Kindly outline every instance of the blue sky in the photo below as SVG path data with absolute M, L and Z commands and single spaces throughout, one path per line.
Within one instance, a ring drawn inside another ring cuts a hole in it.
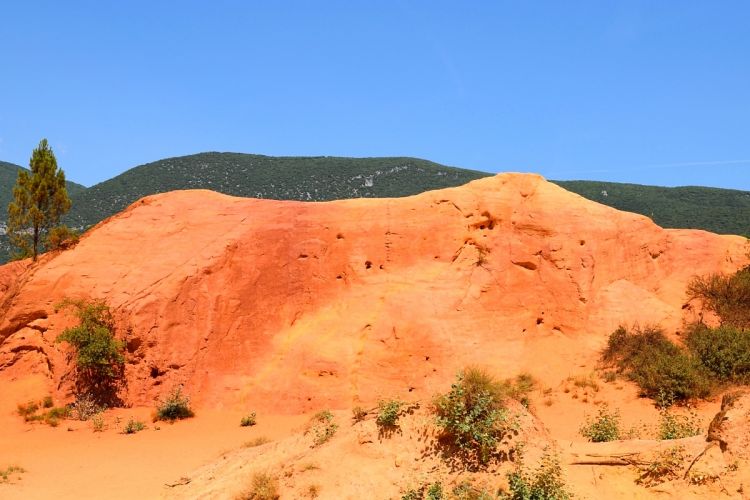
M 728 1 L 592 2 L 564 1 L 349 1 L 289 2 L 135 2 L 1 2 L 0 12 L 0 159 L 25 165 L 39 138 L 48 137 L 68 178 L 90 186 L 136 165 L 166 157 L 206 151 L 232 151 L 275 155 L 416 156 L 451 165 L 488 171 L 533 171 L 554 179 L 582 178 L 665 185 L 699 184 L 750 190 L 750 3 Z

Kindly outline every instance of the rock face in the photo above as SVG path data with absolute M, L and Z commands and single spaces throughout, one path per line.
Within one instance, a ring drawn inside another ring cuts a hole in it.
M 468 364 L 484 364 L 503 376 L 524 369 L 543 379 L 596 356 L 609 334 L 619 323 L 656 322 L 675 330 L 694 311 L 685 302 L 685 285 L 692 275 L 733 271 L 746 263 L 744 238 L 686 230 L 663 230 L 644 217 L 595 204 L 532 175 L 503 174 L 458 187 L 406 198 L 306 203 L 235 198 L 208 191 L 181 191 L 147 197 L 88 232 L 74 249 L 44 256 L 35 265 L 11 264 L 0 269 L 0 379 L 32 373 L 45 373 L 59 395 L 70 389 L 70 366 L 56 337 L 73 319 L 54 305 L 64 298 L 105 298 L 116 313 L 119 335 L 128 341 L 127 402 L 147 405 L 173 385 L 182 383 L 198 404 L 218 407 L 251 404 L 258 408 L 293 412 L 324 407 L 343 407 L 384 396 L 428 396 L 447 387 L 458 369 Z

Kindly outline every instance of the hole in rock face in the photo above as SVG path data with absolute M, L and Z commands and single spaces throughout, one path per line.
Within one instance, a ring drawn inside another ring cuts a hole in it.
M 544 322 L 543 318 L 539 317 L 538 317 L 536 321 L 536 324 L 539 325 L 543 323 Z
M 382 270 L 384 269 L 384 267 L 381 263 L 381 265 L 379 265 L 379 269 Z
M 308 255 L 303 253 L 299 254 L 298 258 L 300 259 L 304 259 L 308 258 Z
M 342 233 L 338 233 L 336 236 L 337 239 L 344 239 L 344 237 Z
M 164 374 L 163 373 L 158 367 L 154 366 L 150 368 L 150 377 L 152 378 L 156 378 Z
M 337 280 L 341 280 L 342 279 L 342 275 L 337 275 L 336 278 Z
M 585 240 L 580 240 L 579 243 L 580 246 L 584 246 L 586 244 Z
M 365 267 L 366 269 L 370 269 L 372 266 L 371 260 L 370 262 L 369 260 L 365 262 Z

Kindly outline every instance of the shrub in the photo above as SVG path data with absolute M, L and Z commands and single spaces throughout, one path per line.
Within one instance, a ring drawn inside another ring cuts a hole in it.
M 156 420 L 172 421 L 194 417 L 194 413 L 190 405 L 190 400 L 188 396 L 182 394 L 182 386 L 177 386 L 168 394 L 167 398 L 162 401 L 158 406 L 156 412 Z
M 91 418 L 92 426 L 94 432 L 103 432 L 105 429 L 105 421 L 102 413 L 98 413 Z
M 670 341 L 661 329 L 653 327 L 637 329 L 631 332 L 620 326 L 609 338 L 607 347 L 602 356 L 605 362 L 613 363 L 632 380 L 639 385 L 642 395 L 652 398 L 659 396 L 676 401 L 697 398 L 704 398 L 711 394 L 713 383 L 708 372 L 695 357 Z
M 64 225 L 60 225 L 50 229 L 47 238 L 47 247 L 49 250 L 64 249 L 76 244 L 79 240 L 79 233 L 76 231 Z
M 660 413 L 660 421 L 658 438 L 662 440 L 668 440 L 679 439 L 699 435 L 702 431 L 700 427 L 697 415 L 693 411 L 688 415 L 677 415 L 664 408 Z
M 144 422 L 140 421 L 130 418 L 127 423 L 123 430 L 123 434 L 134 434 L 141 431 L 145 429 L 146 427 Z
M 334 422 L 334 418 L 332 414 L 329 410 L 324 410 L 314 415 L 311 422 L 311 429 L 314 435 L 314 446 L 319 446 L 330 440 L 335 434 L 339 425 Z
M 726 325 L 712 329 L 701 323 L 692 324 L 687 330 L 686 343 L 689 349 L 716 378 L 724 382 L 747 383 L 750 379 L 750 332 L 744 331 L 732 326 Z
M 368 412 L 361 407 L 359 406 L 352 408 L 352 419 L 354 423 L 363 422 Z
M 254 474 L 250 488 L 239 496 L 238 498 L 242 500 L 276 500 L 280 498 L 278 490 L 278 481 L 266 473 L 257 473 Z
M 36 401 L 31 401 L 25 404 L 17 404 L 17 412 L 19 416 L 23 417 L 25 421 L 29 421 L 33 419 L 33 415 L 39 410 L 39 405 Z
M 256 414 L 257 413 L 253 412 L 252 413 L 246 416 L 242 417 L 240 425 L 243 427 L 252 426 L 256 425 Z
M 116 393 L 123 373 L 124 355 L 124 343 L 114 337 L 114 319 L 108 306 L 103 300 L 88 301 L 67 299 L 57 306 L 58 308 L 73 307 L 79 320 L 79 325 L 65 330 L 57 337 L 56 342 L 67 342 L 74 348 L 76 365 L 78 391 L 90 394 L 99 404 L 109 404 L 117 402 Z
M 245 442 L 242 447 L 248 448 L 260 446 L 269 442 L 271 441 L 266 437 L 264 436 L 260 436 L 250 441 Z
M 84 421 L 88 420 L 95 415 L 103 411 L 104 407 L 98 405 L 93 397 L 87 393 L 81 393 L 77 395 L 75 402 L 71 406 L 71 410 L 78 420 Z
M 378 414 L 376 420 L 376 424 L 380 427 L 393 427 L 397 426 L 401 408 L 403 404 L 400 400 L 381 400 L 378 404 Z
M 620 427 L 620 416 L 618 410 L 610 411 L 607 405 L 602 405 L 598 412 L 597 417 L 593 419 L 587 419 L 587 422 L 580 429 L 580 434 L 592 442 L 606 442 L 620 439 L 621 434 Z
M 663 451 L 657 454 L 653 460 L 638 467 L 640 475 L 635 483 L 648 487 L 654 486 L 669 481 L 679 478 L 686 458 L 684 447 L 678 446 Z
M 463 481 L 454 487 L 452 491 L 452 498 L 456 500 L 492 500 L 497 497 L 483 489 L 477 487 L 469 481 Z
M 703 277 L 695 277 L 688 285 L 687 293 L 690 299 L 698 299 L 703 303 L 704 307 L 718 315 L 723 325 L 727 325 L 745 329 L 750 327 L 750 266 L 746 266 L 735 273 L 730 275 L 714 274 Z
M 525 471 L 520 464 L 513 472 L 507 474 L 510 492 L 500 497 L 510 500 L 567 500 L 572 497 L 565 483 L 559 459 L 556 455 L 545 452 L 538 467 L 532 471 Z
M 491 457 L 498 443 L 512 427 L 508 412 L 503 406 L 503 387 L 492 377 L 482 370 L 471 368 L 460 373 L 448 393 L 437 397 L 434 402 L 438 426 L 442 428 L 443 437 L 464 452 L 468 454 L 467 458 L 473 459 L 485 465 Z
M 443 500 L 444 496 L 442 485 L 440 482 L 436 482 L 432 484 L 427 488 L 426 496 L 427 500 Z
M 43 408 L 52 408 L 54 405 L 53 398 L 50 396 L 45 396 L 43 400 L 42 399 L 42 404 Z

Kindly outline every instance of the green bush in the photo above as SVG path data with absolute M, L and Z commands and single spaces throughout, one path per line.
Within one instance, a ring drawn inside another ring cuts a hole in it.
M 259 473 L 254 474 L 251 485 L 247 490 L 237 497 L 240 500 L 276 500 L 280 498 L 278 490 L 279 488 L 277 480 L 267 473 Z
M 701 323 L 697 323 L 690 326 L 687 331 L 686 344 L 689 349 L 716 378 L 723 382 L 746 383 L 750 381 L 750 332 L 741 330 L 735 327 L 727 325 L 712 329 Z
M 744 329 L 750 328 L 750 266 L 746 266 L 735 273 L 730 275 L 714 274 L 703 277 L 694 277 L 688 286 L 688 298 L 701 300 L 705 308 L 717 314 L 721 319 L 722 324 Z
M 252 413 L 246 416 L 242 417 L 240 425 L 243 427 L 252 426 L 256 425 L 256 414 L 257 413 L 253 412 Z
M 393 427 L 397 426 L 400 413 L 403 403 L 398 400 L 381 400 L 378 404 L 378 414 L 376 420 L 376 424 L 380 427 Z
M 50 229 L 46 239 L 47 249 L 51 250 L 68 248 L 69 247 L 76 244 L 79 240 L 80 236 L 78 232 L 64 225 L 60 225 Z
M 619 410 L 610 411 L 606 404 L 601 406 L 595 419 L 587 419 L 587 422 L 579 430 L 580 434 L 592 442 L 606 442 L 620 439 L 621 435 Z
M 158 405 L 156 412 L 156 420 L 174 421 L 193 417 L 194 413 L 190 405 L 190 400 L 188 396 L 183 395 L 182 391 L 182 387 L 179 386 L 174 388 L 162 402 Z
M 642 329 L 636 328 L 631 332 L 621 326 L 609 336 L 607 347 L 603 353 L 602 358 L 606 362 L 615 364 L 627 377 L 639 385 L 642 395 L 652 398 L 659 396 L 672 401 L 682 401 L 694 398 L 704 398 L 710 395 L 714 384 L 709 372 L 703 366 L 698 359 L 669 340 L 661 329 L 652 327 Z
M 565 483 L 559 459 L 556 455 L 545 452 L 538 467 L 532 471 L 525 471 L 520 464 L 513 472 L 507 474 L 510 492 L 500 496 L 508 500 L 567 500 L 572 497 Z
M 114 337 L 114 319 L 105 301 L 97 300 L 91 302 L 67 299 L 57 306 L 58 308 L 73 307 L 78 318 L 79 325 L 65 330 L 57 337 L 56 342 L 68 342 L 76 352 L 76 364 L 78 391 L 90 394 L 101 404 L 111 404 L 117 401 L 116 393 L 123 373 L 124 357 L 124 343 Z
M 503 386 L 487 373 L 474 367 L 461 372 L 448 393 L 437 397 L 434 402 L 438 425 L 442 430 L 443 437 L 468 454 L 467 458 L 474 459 L 482 464 L 486 464 L 492 456 L 499 441 L 510 431 L 513 426 L 507 410 L 503 407 L 504 393 Z
M 662 440 L 668 440 L 679 439 L 699 435 L 702 431 L 697 415 L 693 411 L 688 415 L 678 415 L 672 412 L 667 409 L 663 409 L 660 413 L 660 421 L 658 438 Z

